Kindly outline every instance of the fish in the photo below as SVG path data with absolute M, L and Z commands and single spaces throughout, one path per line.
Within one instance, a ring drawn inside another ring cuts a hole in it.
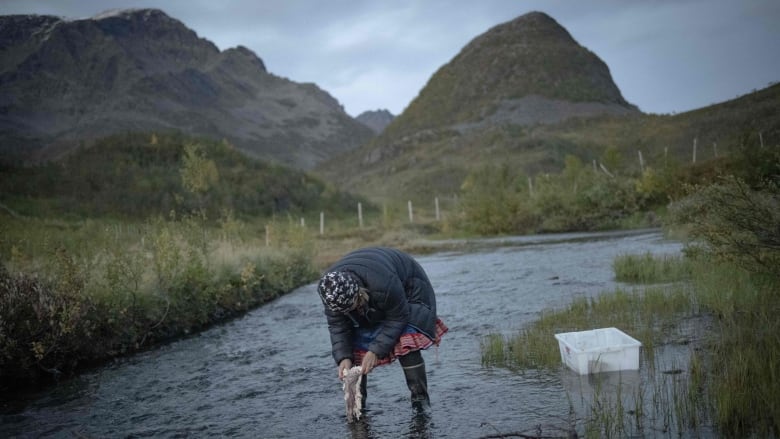
M 343 385 L 347 422 L 351 423 L 359 420 L 362 413 L 362 401 L 363 397 L 360 389 L 362 380 L 362 370 L 361 366 L 354 366 L 344 374 Z

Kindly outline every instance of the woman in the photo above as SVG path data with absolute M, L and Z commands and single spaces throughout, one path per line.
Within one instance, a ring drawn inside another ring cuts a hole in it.
M 414 406 L 421 406 L 429 402 L 425 366 L 420 350 L 439 344 L 440 338 L 448 329 L 436 316 L 436 304 L 433 288 L 424 270 L 411 256 L 396 249 L 380 247 L 373 247 L 352 251 L 328 269 L 319 282 L 318 292 L 324 304 L 332 346 L 333 357 L 338 367 L 339 380 L 354 365 L 361 365 L 363 376 L 361 384 L 362 401 L 365 406 L 367 375 L 374 367 L 390 363 L 397 357 L 403 369 Z

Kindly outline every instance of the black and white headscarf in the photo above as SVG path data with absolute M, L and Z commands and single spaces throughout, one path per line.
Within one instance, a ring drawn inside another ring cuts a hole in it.
M 358 296 L 360 285 L 353 276 L 346 272 L 327 272 L 321 279 L 318 285 L 318 292 L 323 302 L 331 311 L 343 313 L 349 311 L 353 306 Z

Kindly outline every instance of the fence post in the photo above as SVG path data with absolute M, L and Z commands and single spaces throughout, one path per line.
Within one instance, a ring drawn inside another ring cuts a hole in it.
M 363 222 L 362 209 L 362 205 L 359 201 L 357 206 L 358 208 L 358 216 L 359 228 L 363 229 Z
M 717 143 L 715 142 L 713 142 L 713 149 L 714 157 L 717 158 L 718 156 L 717 147 Z
M 697 137 L 695 137 L 693 143 L 693 150 L 692 159 L 692 163 L 696 163 L 697 144 Z
M 604 163 L 599 162 L 600 169 L 601 168 L 604 172 L 604 173 L 610 177 L 614 177 L 615 176 L 611 173 L 609 171 L 603 164 Z
M 269 245 L 270 240 L 270 236 L 269 225 L 266 224 L 265 227 L 265 246 L 268 247 Z
M 762 150 L 764 147 L 763 136 L 761 132 L 759 132 L 760 146 Z
M 529 196 L 533 196 L 534 195 L 533 186 L 532 177 L 529 176 L 528 178 Z M 595 165 L 595 160 L 594 162 L 594 167 Z M 594 168 L 595 170 L 595 167 Z
M 644 172 L 644 162 L 641 150 L 638 150 L 638 154 L 640 167 L 640 171 L 643 172 Z
M 440 219 L 439 197 L 435 197 L 435 215 L 436 221 L 439 221 Z
M 304 217 L 301 217 L 300 220 L 300 225 L 303 229 L 305 226 L 305 221 Z
M 408 204 L 408 208 L 409 218 L 410 223 L 413 223 L 413 209 L 411 200 L 409 200 L 407 204 Z
M 324 212 L 321 211 L 320 214 L 320 235 L 323 235 L 324 233 Z

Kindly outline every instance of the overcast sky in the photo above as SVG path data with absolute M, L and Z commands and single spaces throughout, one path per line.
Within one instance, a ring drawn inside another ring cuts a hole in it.
M 434 72 L 458 53 L 469 41 L 491 28 L 533 10 L 544 11 L 555 19 L 580 43 L 605 61 L 624 97 L 645 112 L 660 113 L 681 112 L 728 100 L 780 80 L 780 0 L 384 0 L 156 0 L 0 0 L 0 15 L 25 13 L 50 14 L 72 19 L 89 17 L 112 8 L 159 8 L 223 50 L 243 44 L 261 57 L 270 73 L 299 82 L 313 82 L 334 96 L 353 117 L 366 110 L 387 109 L 397 116 L 416 96 Z

